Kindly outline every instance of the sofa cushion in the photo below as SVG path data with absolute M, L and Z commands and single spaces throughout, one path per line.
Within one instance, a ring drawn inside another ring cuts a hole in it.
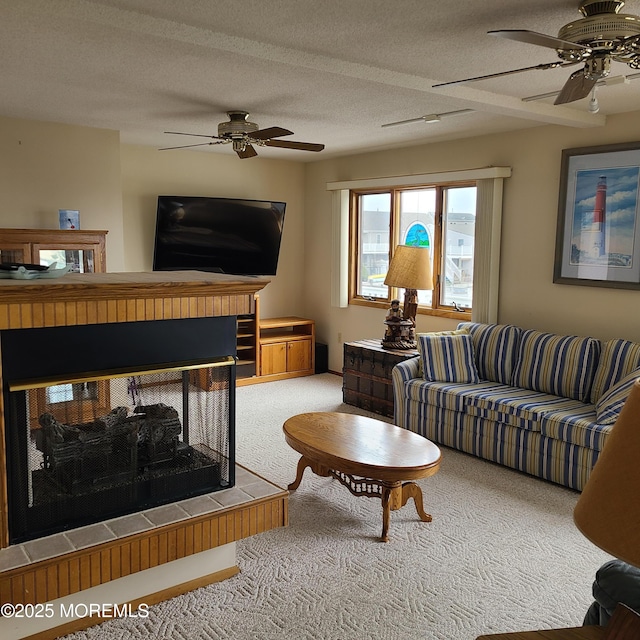
M 524 330 L 521 336 L 517 359 L 511 384 L 516 387 L 534 390 L 581 401 L 588 402 L 594 374 L 600 350 L 600 343 L 594 338 L 570 336 L 563 336 L 531 330 Z
M 456 335 L 467 334 L 469 333 L 467 329 L 459 329 L 453 330 L 447 330 L 434 332 L 418 333 L 416 335 L 417 348 L 420 355 L 419 364 L 419 376 L 424 377 L 423 373 L 422 362 L 423 357 L 421 337 L 426 336 Z
M 615 339 L 604 342 L 595 374 L 590 397 L 591 403 L 596 404 L 604 392 L 632 371 L 640 367 L 640 344 L 620 339 Z
M 551 438 L 568 442 L 583 447 L 600 451 L 612 426 L 597 423 L 595 407 L 591 404 L 580 403 L 574 400 L 576 406 L 572 408 L 568 407 L 546 413 L 541 418 L 541 430 L 542 434 Z
M 640 378 L 640 369 L 636 369 L 625 376 L 621 379 L 604 393 L 595 405 L 596 417 L 598 423 L 608 425 L 614 424 L 629 394 L 630 389 L 638 378 Z
M 564 408 L 569 409 L 581 404 L 574 400 L 554 395 L 516 387 L 505 386 L 493 389 L 489 389 L 475 393 L 468 399 L 468 413 L 480 417 L 527 430 L 541 431 L 540 421 L 546 413 Z
M 522 332 L 521 328 L 510 325 L 503 325 L 472 323 L 460 323 L 457 328 L 468 330 L 473 340 L 474 354 L 479 375 L 481 379 L 494 381 L 510 385 L 519 341 Z
M 439 382 L 474 383 L 479 381 L 479 376 L 476 368 L 471 337 L 467 333 L 455 335 L 422 335 L 419 340 L 421 347 L 423 374 L 425 380 Z
M 425 407 L 425 412 L 429 411 L 429 407 L 440 408 L 465 413 L 471 398 L 478 393 L 497 389 L 502 386 L 492 382 L 466 383 L 461 384 L 444 382 L 428 382 L 423 379 L 415 378 L 405 383 L 405 397 L 409 400 L 418 402 Z

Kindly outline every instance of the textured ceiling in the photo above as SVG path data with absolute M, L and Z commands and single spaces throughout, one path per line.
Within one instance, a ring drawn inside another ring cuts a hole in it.
M 326 148 L 320 153 L 259 148 L 260 156 L 310 161 L 333 155 L 511 130 L 550 123 L 581 127 L 603 126 L 607 114 L 640 109 L 640 80 L 599 88 L 600 114 L 587 113 L 588 98 L 566 106 L 553 106 L 553 99 L 522 101 L 526 97 L 559 90 L 573 68 L 536 71 L 438 89 L 432 84 L 555 61 L 556 53 L 550 49 L 488 36 L 488 29 L 528 29 L 555 36 L 561 26 L 579 17 L 577 0 L 225 0 L 0 0 L 0 115 L 120 130 L 122 142 L 160 147 L 203 142 L 199 139 L 167 134 L 164 130 L 214 135 L 227 110 L 246 110 L 260 127 L 281 126 L 294 132 L 292 140 L 323 143 Z M 473 110 L 429 124 L 423 122 L 383 128 L 381 124 L 459 110 Z M 640 0 L 629 0 L 622 12 L 640 14 Z M 205 147 L 206 152 L 234 154 L 228 145 Z M 632 73 L 627 66 L 614 62 L 611 76 Z

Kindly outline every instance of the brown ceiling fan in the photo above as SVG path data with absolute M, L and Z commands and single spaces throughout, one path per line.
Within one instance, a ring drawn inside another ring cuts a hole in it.
M 290 141 L 276 139 L 284 136 L 293 135 L 292 131 L 279 127 L 270 127 L 260 130 L 256 124 L 247 120 L 249 113 L 245 111 L 227 111 L 229 121 L 218 124 L 218 135 L 196 134 L 166 131 L 170 134 L 213 138 L 211 142 L 163 148 L 159 150 L 181 149 L 185 148 L 232 143 L 234 152 L 242 159 L 258 156 L 255 146 L 264 146 L 318 152 L 324 149 L 324 144 Z
M 583 17 L 563 26 L 556 37 L 528 30 L 499 30 L 487 32 L 491 35 L 554 49 L 561 61 L 546 63 L 513 70 L 432 85 L 438 87 L 499 77 L 536 69 L 541 70 L 568 66 L 583 63 L 584 67 L 571 74 L 553 104 L 564 104 L 587 97 L 598 81 L 610 75 L 611 61 L 622 62 L 634 69 L 640 69 L 640 17 L 634 15 L 618 13 L 625 3 L 621 0 L 583 0 L 578 9 Z

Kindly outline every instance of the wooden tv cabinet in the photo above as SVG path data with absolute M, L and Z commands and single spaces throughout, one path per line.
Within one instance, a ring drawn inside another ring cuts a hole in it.
M 260 381 L 278 380 L 303 376 L 312 375 L 315 370 L 315 324 L 313 320 L 292 316 L 259 320 L 258 324 L 259 330 L 259 373 Z
M 236 386 L 242 386 L 271 381 L 311 375 L 315 374 L 315 322 L 309 319 L 293 316 L 270 318 L 261 318 L 259 296 L 255 295 L 251 302 L 251 306 L 248 312 L 237 316 L 237 355 Z M 197 382 L 205 390 L 210 389 L 213 381 L 202 379 Z

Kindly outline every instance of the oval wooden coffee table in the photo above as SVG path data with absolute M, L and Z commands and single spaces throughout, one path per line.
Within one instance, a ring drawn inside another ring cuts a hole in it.
M 291 491 L 297 489 L 301 482 L 304 471 L 308 466 L 318 476 L 337 478 L 355 496 L 381 497 L 383 513 L 382 541 L 387 542 L 391 510 L 397 510 L 406 504 L 409 498 L 413 498 L 418 515 L 422 521 L 428 522 L 433 519 L 424 511 L 421 490 L 414 480 L 434 475 L 438 471 L 441 457 L 437 446 L 422 436 L 394 425 L 363 416 L 332 412 L 313 412 L 296 415 L 286 420 L 283 426 L 286 442 L 302 456 L 298 462 L 296 479 L 287 487 Z

